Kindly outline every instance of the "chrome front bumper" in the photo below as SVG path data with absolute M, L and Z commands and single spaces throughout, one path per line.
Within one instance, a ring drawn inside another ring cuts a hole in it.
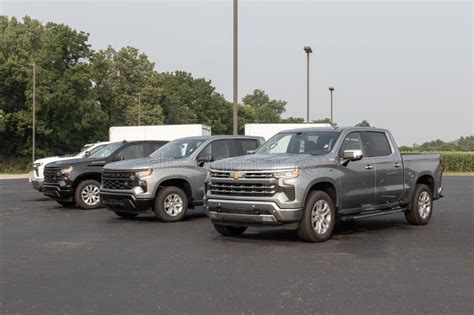
M 205 206 L 206 213 L 213 222 L 223 222 L 257 224 L 280 224 L 297 222 L 301 219 L 303 212 L 303 208 L 287 209 L 282 209 L 274 202 L 232 200 L 220 199 L 207 199 Z

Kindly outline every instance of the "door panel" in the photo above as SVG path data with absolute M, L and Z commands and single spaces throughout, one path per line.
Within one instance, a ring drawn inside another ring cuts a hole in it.
M 355 149 L 362 150 L 364 156 L 361 160 L 349 162 L 346 166 L 340 165 L 340 170 L 343 174 L 340 180 L 340 184 L 342 192 L 342 200 L 341 209 L 351 209 L 371 206 L 374 204 L 376 192 L 375 185 L 375 169 L 372 158 L 366 156 L 365 150 L 361 136 L 359 132 L 352 132 L 345 136 L 339 152 L 341 158 L 344 150 L 353 150 Z
M 400 201 L 404 190 L 403 181 L 403 168 L 401 156 L 390 144 L 387 135 L 383 132 L 368 131 L 362 133 L 362 136 L 367 153 L 369 157 L 373 158 L 374 165 L 376 170 L 376 190 L 375 205 L 381 205 L 394 203 Z

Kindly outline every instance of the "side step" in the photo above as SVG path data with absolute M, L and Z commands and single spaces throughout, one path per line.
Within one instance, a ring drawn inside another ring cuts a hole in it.
M 355 215 L 340 216 L 340 221 L 348 221 L 365 218 L 377 216 L 386 215 L 402 212 L 406 211 L 408 209 L 404 208 L 399 208 L 399 209 L 384 211 L 379 211 L 367 213 L 362 213 Z

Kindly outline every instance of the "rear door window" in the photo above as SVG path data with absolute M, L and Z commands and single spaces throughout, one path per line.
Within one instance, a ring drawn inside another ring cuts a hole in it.
M 392 154 L 391 146 L 385 133 L 383 132 L 376 132 L 369 131 L 365 132 L 362 132 L 362 137 L 364 142 L 364 146 L 368 157 L 379 157 L 388 156 Z

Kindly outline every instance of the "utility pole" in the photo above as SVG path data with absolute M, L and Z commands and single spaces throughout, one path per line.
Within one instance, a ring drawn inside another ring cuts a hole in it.
M 238 134 L 238 0 L 233 0 L 233 134 L 236 135 Z
M 140 127 L 141 123 L 141 93 L 138 93 L 138 124 Z
M 331 124 L 332 126 L 334 122 L 333 119 L 333 93 L 335 89 L 333 88 L 335 87 L 329 87 L 330 94 L 330 98 L 331 112 Z
M 35 160 L 35 134 L 36 114 L 36 64 L 34 63 L 32 64 L 33 72 L 33 95 L 32 114 L 32 162 L 36 161 Z
M 309 115 L 310 108 L 309 89 L 309 79 L 310 75 L 309 62 L 310 59 L 309 58 L 310 53 L 312 53 L 312 50 L 310 46 L 306 46 L 305 45 L 304 50 L 307 55 L 307 117 L 306 121 L 308 124 L 310 120 Z

